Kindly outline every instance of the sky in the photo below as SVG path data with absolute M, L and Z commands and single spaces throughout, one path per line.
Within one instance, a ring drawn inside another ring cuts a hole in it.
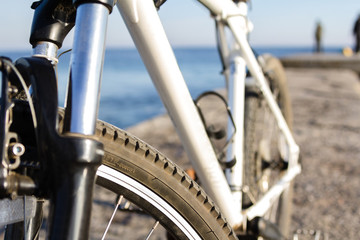
M 355 21 L 360 13 L 360 0 L 345 0 L 341 1 L 329 0 L 304 0 L 300 1 L 290 0 L 252 0 L 249 16 L 255 27 L 249 38 L 252 46 L 271 46 L 280 47 L 303 46 L 313 46 L 315 26 L 319 20 L 323 27 L 324 46 L 334 46 L 338 47 L 353 46 L 354 42 L 352 31 Z M 159 13 L 171 44 L 175 46 L 215 46 L 215 39 L 214 22 L 211 18 L 208 10 L 194 0 L 168 0 L 161 8 Z M 3 0 L 0 10 L 0 51 L 32 48 L 28 42 L 33 12 L 30 8 L 32 1 L 28 0 L 13 0 L 7 1 Z M 115 10 L 110 16 L 107 40 L 107 47 L 132 47 L 133 44 L 119 13 Z M 70 48 L 72 35 L 69 35 L 64 44 L 64 48 Z

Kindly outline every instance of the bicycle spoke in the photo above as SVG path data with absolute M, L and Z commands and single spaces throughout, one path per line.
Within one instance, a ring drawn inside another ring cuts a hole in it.
M 159 221 L 156 221 L 155 224 L 154 224 L 146 238 L 146 240 L 148 240 L 154 231 L 157 227 L 159 223 Z
M 111 217 L 108 224 L 102 237 L 102 240 L 104 240 L 107 233 L 111 224 L 116 213 L 118 208 L 122 201 L 123 197 L 121 194 L 118 198 L 117 202 Z

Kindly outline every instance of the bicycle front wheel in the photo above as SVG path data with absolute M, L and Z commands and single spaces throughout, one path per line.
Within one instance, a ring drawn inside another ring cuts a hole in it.
M 148 234 L 153 234 L 152 239 L 236 239 L 234 233 L 213 202 L 205 193 L 184 171 L 151 147 L 120 129 L 114 127 L 109 124 L 98 121 L 97 126 L 97 135 L 105 147 L 105 154 L 103 162 L 97 173 L 97 184 L 103 188 L 96 187 L 95 191 L 93 212 L 94 218 L 98 220 L 92 222 L 92 238 L 97 239 L 106 231 L 106 239 L 112 239 L 116 236 L 125 239 L 147 239 Z M 101 229 L 103 220 L 109 220 L 114 213 L 116 213 L 108 230 Z M 161 225 L 161 228 L 154 228 Z

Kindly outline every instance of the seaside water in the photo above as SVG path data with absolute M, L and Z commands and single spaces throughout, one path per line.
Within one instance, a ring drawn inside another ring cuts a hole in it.
M 99 118 L 122 128 L 125 128 L 163 113 L 166 111 L 161 102 L 143 64 L 139 55 L 135 49 L 112 49 L 106 51 L 103 76 Z M 204 91 L 219 88 L 223 88 L 225 85 L 221 72 L 222 68 L 216 48 L 176 48 L 174 51 L 185 79 L 189 86 L 191 95 L 195 98 Z M 64 103 L 66 84 L 66 80 L 69 72 L 68 65 L 70 58 L 70 52 L 60 57 L 58 66 L 59 84 L 59 103 L 62 107 Z M 265 47 L 258 47 L 253 50 L 258 54 L 269 53 L 279 57 L 302 53 L 311 53 L 313 48 L 307 47 L 289 47 L 285 48 Z M 31 52 L 0 52 L 0 55 L 10 57 L 14 60 L 22 56 L 29 56 Z M 326 48 L 325 52 L 340 52 L 342 48 Z

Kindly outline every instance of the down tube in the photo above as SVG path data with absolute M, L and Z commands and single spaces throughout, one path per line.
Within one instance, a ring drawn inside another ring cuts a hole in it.
M 203 185 L 207 192 L 215 201 L 231 225 L 235 228 L 241 224 L 242 220 L 240 209 L 234 209 L 234 203 L 232 199 L 231 192 L 207 135 L 179 68 L 171 47 L 162 26 L 161 22 L 154 6 L 153 1 L 149 0 L 123 0 L 117 2 L 117 6 L 124 20 L 147 69 L 171 117 L 186 151 Z

